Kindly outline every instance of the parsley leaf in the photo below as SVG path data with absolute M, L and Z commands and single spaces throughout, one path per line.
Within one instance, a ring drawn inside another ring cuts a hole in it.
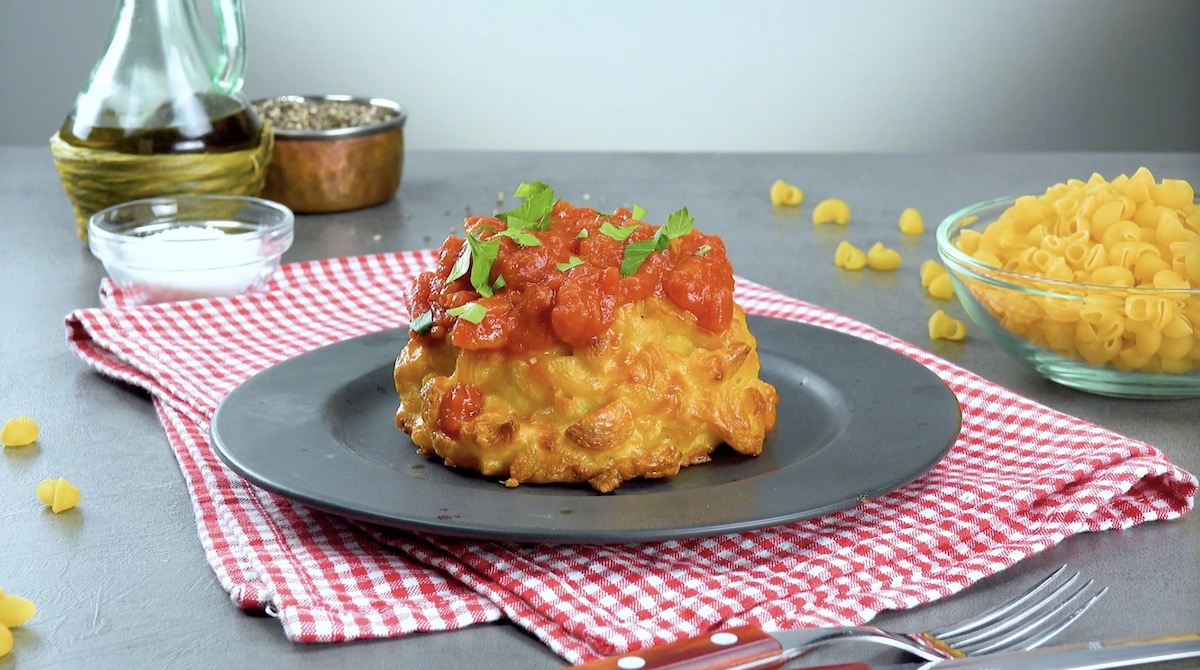
M 674 212 L 668 216 L 667 222 L 662 230 L 665 237 L 673 239 L 686 235 L 692 231 L 694 224 L 694 218 L 689 213 L 686 206 Z
M 584 239 L 588 238 L 589 234 L 589 230 L 586 228 L 582 228 L 579 232 L 575 237 L 575 239 Z
M 636 220 L 642 220 L 646 213 L 646 209 L 643 207 L 635 203 L 631 209 L 632 218 Z
M 448 314 L 470 322 L 474 324 L 479 324 L 487 313 L 487 308 L 479 303 L 473 302 L 468 302 L 458 307 L 447 310 Z
M 540 246 L 542 241 L 533 234 L 522 228 L 511 228 L 497 233 L 493 237 L 508 237 L 523 246 L 528 247 Z
M 656 242 L 656 238 L 650 238 L 644 240 L 636 241 L 629 244 L 625 247 L 620 268 L 621 275 L 625 277 L 631 276 L 636 273 L 642 264 L 655 249 Z
M 551 188 L 545 183 L 539 181 L 535 181 L 531 183 L 523 183 L 518 186 L 514 193 L 514 197 L 519 197 L 527 200 L 537 196 L 546 191 L 553 192 Z
M 687 208 L 682 208 L 670 214 L 666 224 L 658 229 L 652 238 L 631 243 L 625 247 L 620 270 L 622 276 L 629 276 L 634 275 L 651 252 L 662 252 L 668 247 L 671 240 L 688 234 L 692 231 L 694 224 L 694 218 L 688 212 Z
M 470 266 L 472 254 L 470 245 L 466 244 L 461 248 L 460 253 L 447 277 L 446 282 L 448 284 L 456 280 L 466 274 Z
M 616 226 L 605 220 L 598 229 L 600 233 L 617 241 L 625 241 L 640 227 L 636 224 L 625 226 Z
M 429 310 L 414 319 L 410 323 L 410 330 L 420 335 L 427 335 L 432 329 L 433 325 L 432 310 Z
M 584 263 L 582 259 L 572 254 L 567 262 L 560 263 L 556 264 L 557 269 L 565 272 Z
M 499 290 L 507 285 L 506 281 L 503 275 L 498 275 L 496 279 L 492 284 L 493 291 Z
M 498 239 L 491 239 L 483 242 L 473 235 L 468 235 L 467 242 L 470 247 L 471 263 L 470 277 L 473 288 L 483 297 L 489 297 L 494 294 L 489 280 L 492 267 L 497 256 L 500 242 Z
M 556 201 L 554 190 L 543 182 L 537 181 L 530 183 L 523 183 L 519 185 L 513 196 L 525 199 L 523 203 L 510 211 L 497 214 L 496 218 L 510 224 L 510 219 L 518 219 L 529 224 L 522 226 L 535 230 L 547 230 L 550 225 L 550 214 Z

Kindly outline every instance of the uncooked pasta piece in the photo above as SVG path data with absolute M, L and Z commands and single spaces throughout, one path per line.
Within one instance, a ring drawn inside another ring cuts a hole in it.
M 947 273 L 946 269 L 941 264 L 934 260 L 930 259 L 923 262 L 919 269 L 919 273 L 922 287 L 927 288 L 932 281 L 937 277 Z
M 17 447 L 29 445 L 38 439 L 39 427 L 35 420 L 28 416 L 23 415 L 7 419 L 0 430 L 0 442 L 5 447 Z
M 898 220 L 898 226 L 900 231 L 905 234 L 916 235 L 923 233 L 925 229 L 923 218 L 919 211 L 914 208 L 907 208 L 902 211 Z
M 775 181 L 770 190 L 770 198 L 773 205 L 778 206 L 798 206 L 802 202 L 804 195 L 803 191 L 798 187 L 788 183 L 781 179 Z
M 938 310 L 929 318 L 928 327 L 930 338 L 934 340 L 943 339 L 947 340 L 960 341 L 965 338 L 967 330 L 964 322 L 949 316 L 942 310 Z
M 36 614 L 36 607 L 32 601 L 25 597 L 7 594 L 0 588 L 0 625 L 11 629 L 22 625 Z
M 926 289 L 929 296 L 937 299 L 946 300 L 952 299 L 954 295 L 954 288 L 952 278 L 947 274 L 943 274 L 933 278 Z
M 844 240 L 836 247 L 834 261 L 836 267 L 851 271 L 860 271 L 867 265 L 867 256 L 862 250 L 856 247 L 850 242 Z
M 820 201 L 814 209 L 812 217 L 814 224 L 835 223 L 839 225 L 845 225 L 850 221 L 851 211 L 849 205 L 843 200 L 835 198 L 831 198 Z
M 867 266 L 876 271 L 892 271 L 898 268 L 902 262 L 902 257 L 898 251 L 885 247 L 881 242 L 877 242 L 870 247 L 866 253 L 866 260 Z
M 81 499 L 80 490 L 64 478 L 58 479 L 46 479 L 39 483 L 36 490 L 37 497 L 56 514 L 75 507 Z

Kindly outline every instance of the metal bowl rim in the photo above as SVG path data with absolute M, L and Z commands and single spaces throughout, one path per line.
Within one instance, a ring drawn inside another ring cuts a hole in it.
M 372 124 L 321 130 L 296 130 L 271 127 L 276 140 L 325 141 L 367 136 L 403 128 L 407 119 L 407 110 L 397 102 L 383 98 L 336 94 L 286 94 L 257 99 L 250 103 L 256 108 L 259 103 L 275 100 L 284 100 L 297 102 L 308 101 L 329 101 L 352 102 L 386 109 L 394 113 L 393 117 L 381 122 Z

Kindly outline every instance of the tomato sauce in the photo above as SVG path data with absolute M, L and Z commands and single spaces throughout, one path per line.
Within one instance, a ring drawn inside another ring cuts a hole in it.
M 439 407 L 438 418 L 438 426 L 445 434 L 453 439 L 457 439 L 461 434 L 461 429 L 465 423 L 476 416 L 483 409 L 483 398 L 481 388 L 472 384 L 460 384 L 455 385 L 445 394 Z
M 441 247 L 436 268 L 417 276 L 406 297 L 413 318 L 429 312 L 433 326 L 422 337 L 445 338 L 462 349 L 518 352 L 549 349 L 560 344 L 583 347 L 610 328 L 616 308 L 654 296 L 663 296 L 695 317 L 698 326 L 713 333 L 726 330 L 733 315 L 733 275 L 724 244 L 719 237 L 694 231 L 672 239 L 665 250 L 651 253 L 632 275 L 622 277 L 621 266 L 627 244 L 654 237 L 657 226 L 634 220 L 626 208 L 607 215 L 558 200 L 550 216 L 549 229 L 540 231 L 525 228 L 541 243 L 531 247 L 495 233 L 506 230 L 506 223 L 494 217 L 469 217 L 465 222 L 466 231 L 484 241 L 499 239 L 499 248 L 488 279 L 490 285 L 503 277 L 503 286 L 485 298 L 471 285 L 470 273 L 447 282 L 467 240 L 452 235 Z M 476 324 L 448 313 L 472 301 L 486 308 L 486 315 Z M 617 240 L 599 231 L 605 221 L 617 227 L 638 226 L 626 240 Z M 566 269 L 574 255 L 580 262 Z

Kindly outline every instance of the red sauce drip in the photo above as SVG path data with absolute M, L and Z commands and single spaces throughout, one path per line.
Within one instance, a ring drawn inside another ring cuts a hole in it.
M 474 290 L 468 275 L 446 282 L 466 240 L 451 235 L 441 247 L 437 267 L 418 276 L 406 295 L 411 315 L 432 314 L 433 328 L 423 337 L 442 338 L 449 336 L 454 345 L 464 349 L 515 352 L 546 349 L 564 343 L 573 347 L 583 347 L 610 328 L 616 308 L 654 296 L 664 296 L 680 308 L 695 316 L 698 326 L 713 333 L 726 330 L 733 314 L 733 274 L 722 239 L 695 231 L 672 240 L 666 251 L 651 253 L 633 275 L 624 278 L 619 271 L 626 244 L 653 237 L 658 227 L 633 220 L 630 211 L 621 208 L 611 215 L 559 201 L 553 210 L 549 230 L 533 232 L 542 244 L 527 247 L 503 236 L 489 282 L 502 275 L 506 285 L 485 299 Z M 472 217 L 465 220 L 466 230 L 485 240 L 507 226 L 493 217 Z M 488 309 L 479 325 L 450 315 L 448 310 L 475 301 Z M 638 229 L 623 242 L 598 232 L 602 222 L 621 227 L 637 223 Z M 584 262 L 566 271 L 558 268 L 575 255 Z

